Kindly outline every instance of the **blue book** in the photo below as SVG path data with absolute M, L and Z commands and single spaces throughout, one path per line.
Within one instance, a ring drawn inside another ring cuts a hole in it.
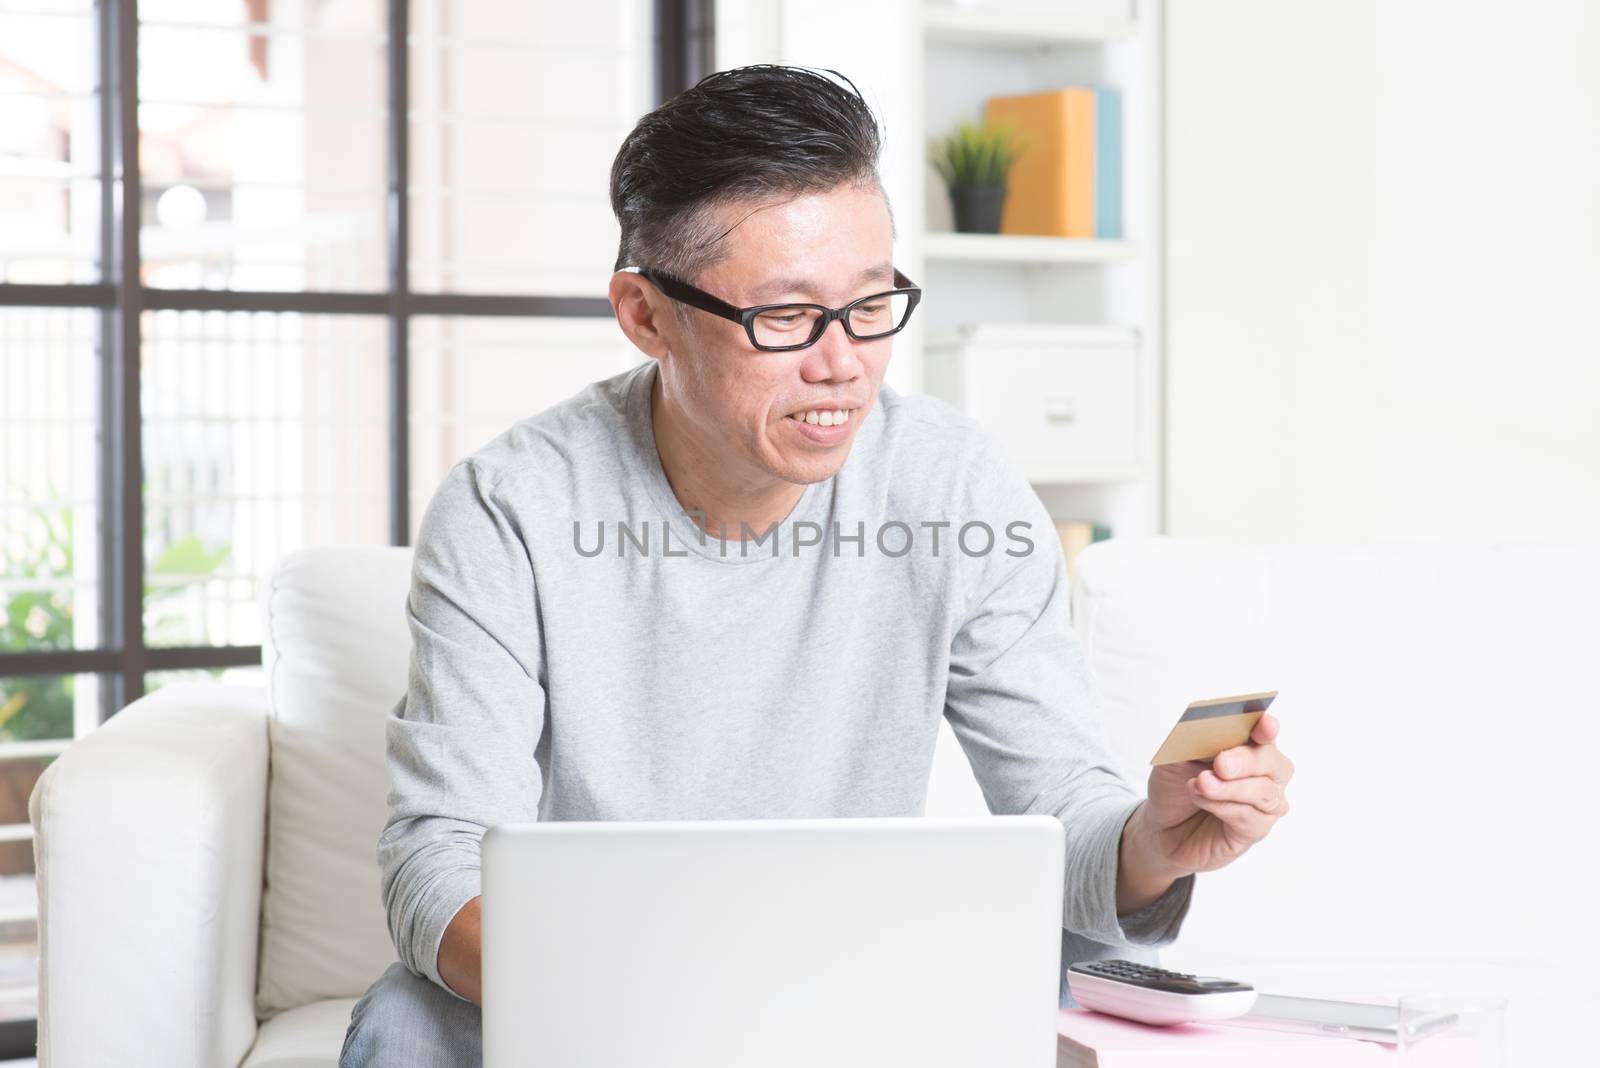
M 1122 213 L 1122 104 L 1120 90 L 1112 87 L 1095 87 L 1095 234 L 1096 238 L 1119 239 L 1123 236 Z

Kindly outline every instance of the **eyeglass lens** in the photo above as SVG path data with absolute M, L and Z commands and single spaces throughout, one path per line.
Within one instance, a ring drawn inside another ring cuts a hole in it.
M 800 344 L 811 339 L 817 330 L 822 313 L 815 307 L 794 305 L 770 308 L 754 316 L 752 324 L 756 341 L 760 345 L 780 346 Z M 851 332 L 858 338 L 869 338 L 892 333 L 904 323 L 910 308 L 909 294 L 897 293 L 872 298 L 852 307 L 848 313 L 848 324 Z

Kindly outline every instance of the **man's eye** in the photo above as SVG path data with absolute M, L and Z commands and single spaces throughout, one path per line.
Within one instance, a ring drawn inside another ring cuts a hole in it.
M 805 317 L 803 312 L 774 313 L 764 313 L 761 317 L 764 324 L 776 327 L 788 327 L 800 323 Z

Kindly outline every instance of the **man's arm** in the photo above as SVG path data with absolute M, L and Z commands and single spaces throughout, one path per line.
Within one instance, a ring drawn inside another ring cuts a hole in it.
M 425 513 L 417 541 L 407 611 L 412 638 L 409 688 L 386 725 L 391 785 L 388 822 L 378 845 L 388 923 L 400 959 L 411 971 L 470 1001 L 478 988 L 478 935 L 476 899 L 481 892 L 480 838 L 490 826 L 535 821 L 543 785 L 534 754 L 542 734 L 546 711 L 542 675 L 542 643 L 531 561 L 523 534 L 497 503 L 476 462 L 467 459 L 448 472 Z
M 1119 919 L 1140 912 L 1153 904 L 1171 889 L 1176 880 L 1192 873 L 1165 863 L 1156 848 L 1154 834 L 1147 821 L 1148 806 L 1142 803 L 1124 826 L 1120 842 L 1116 897 L 1116 906 Z
M 475 897 L 460 909 L 447 928 L 441 942 L 438 958 L 438 972 L 449 988 L 466 1000 L 481 1005 L 481 952 L 480 897 Z
M 1029 522 L 1030 553 L 1009 557 L 1004 539 L 987 555 L 970 559 L 960 626 L 952 639 L 945 714 L 962 745 L 992 813 L 1048 813 L 1060 819 L 1067 835 L 1063 927 L 1104 944 L 1166 945 L 1174 940 L 1188 907 L 1195 879 L 1164 867 L 1150 851 L 1141 794 L 1119 774 L 1092 700 L 1088 665 L 1080 643 L 1070 626 L 1064 559 L 1049 514 L 1020 473 L 993 447 L 976 451 L 975 469 L 982 472 L 970 503 L 973 513 L 958 520 L 984 519 L 998 532 L 1017 520 Z

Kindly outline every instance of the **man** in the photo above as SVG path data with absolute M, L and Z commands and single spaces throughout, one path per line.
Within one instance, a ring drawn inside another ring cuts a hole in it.
M 688 819 L 920 815 L 941 717 L 951 722 L 993 812 L 1054 814 L 1067 833 L 1064 930 L 1070 947 L 1164 946 L 1176 938 L 1198 873 L 1231 863 L 1286 813 L 1291 763 L 1275 748 L 1276 720 L 1264 716 L 1251 743 L 1205 762 L 1155 768 L 1145 800 L 1113 771 L 1091 704 L 1083 656 L 1066 622 L 1068 587 L 1049 515 L 986 433 L 945 404 L 883 386 L 893 335 L 909 319 L 921 292 L 892 266 L 892 215 L 876 174 L 880 132 L 860 96 L 820 73 L 760 65 L 715 74 L 643 118 L 617 153 L 610 184 L 622 242 L 609 293 L 620 328 L 649 360 L 515 426 L 448 473 L 422 521 L 407 608 L 414 645 L 408 694 L 389 722 L 390 819 L 379 845 L 386 908 L 400 958 L 356 1006 L 341 1064 L 438 1066 L 479 1061 L 479 838 L 490 825 L 539 819 Z

